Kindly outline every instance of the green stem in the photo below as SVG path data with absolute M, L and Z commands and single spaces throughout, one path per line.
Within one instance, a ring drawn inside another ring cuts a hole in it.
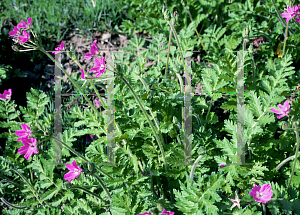
M 294 131 L 296 135 L 297 146 L 296 147 L 295 158 L 292 170 L 290 180 L 289 178 L 289 182 L 287 188 L 288 189 L 290 185 L 294 172 L 298 156 L 299 146 L 299 134 L 297 129 L 298 129 L 297 127 Z
M 207 123 L 207 119 L 211 109 L 213 101 L 213 99 L 212 97 L 210 104 L 207 115 L 206 116 L 205 123 L 204 127 L 205 127 Z
M 166 81 L 168 69 L 168 64 L 169 58 L 170 48 L 171 42 L 172 30 L 170 29 L 169 41 L 168 50 L 167 59 L 165 73 L 165 83 Z
M 280 21 L 284 27 L 287 27 L 286 23 L 285 25 L 286 21 L 285 23 L 284 21 L 280 14 L 274 1 L 275 0 L 271 0 L 274 7 L 277 15 Z M 289 31 L 290 34 L 295 33 L 293 31 L 291 32 Z
M 100 184 L 103 189 L 107 194 L 111 202 L 111 196 L 108 191 L 106 187 L 103 183 L 100 177 L 96 174 L 92 175 L 98 180 Z
M 282 56 L 283 58 L 284 55 L 286 43 L 286 41 L 288 37 L 287 33 L 288 29 L 288 22 L 287 24 L 285 33 L 284 46 Z
M 170 21 L 167 21 L 171 28 L 175 37 L 178 47 L 180 51 L 180 53 L 182 60 L 184 68 L 184 71 L 186 71 L 185 64 L 182 51 L 176 31 L 174 27 Z M 182 107 L 182 128 L 184 128 L 184 107 Z
M 61 69 L 62 71 L 63 69 L 63 72 L 67 75 L 70 80 L 80 92 L 86 100 L 98 115 L 101 116 L 101 113 L 98 111 L 97 110 L 93 104 L 87 97 L 81 89 L 77 84 L 71 77 L 63 68 L 62 66 Z M 39 50 L 46 54 L 53 62 L 55 62 L 56 65 L 61 65 L 57 62 L 56 62 L 54 58 L 47 52 L 42 48 L 44 47 L 38 47 L 37 50 Z M 102 98 L 101 100 L 100 98 L 100 103 L 101 101 L 103 105 L 103 103 Z
M 201 44 L 207 55 L 208 55 L 208 54 L 207 50 L 206 50 L 204 45 L 200 37 L 196 28 L 196 26 L 194 26 L 194 28 L 198 37 L 199 41 L 200 39 Z M 182 2 L 183 5 L 189 15 L 190 18 L 193 23 L 193 20 L 189 10 L 186 6 L 184 2 Z
M 167 171 L 168 167 L 166 162 L 163 148 L 162 144 L 153 125 L 148 116 L 143 106 L 140 102 L 135 93 L 129 84 L 124 78 L 125 77 L 121 77 L 121 78 L 129 88 L 136 100 L 138 104 L 142 110 L 148 122 L 149 123 L 151 128 L 160 148 L 160 150 L 162 154 L 163 159 L 165 164 L 165 169 L 167 173 Z

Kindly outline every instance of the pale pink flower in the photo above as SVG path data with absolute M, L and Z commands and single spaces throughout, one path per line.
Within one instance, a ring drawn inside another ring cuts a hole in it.
M 14 30 L 9 32 L 9 37 L 15 36 L 19 34 L 20 30 L 19 27 L 19 23 L 17 26 L 14 26 Z
M 283 108 L 281 104 L 280 104 L 277 106 L 281 109 L 279 110 L 277 110 L 273 108 L 270 109 L 271 111 L 277 114 L 281 114 L 281 115 L 276 117 L 279 119 L 283 117 L 288 115 L 290 107 L 288 100 L 284 102 L 284 106 Z
M 85 55 L 85 59 L 88 60 L 89 60 L 93 57 L 91 56 L 95 56 L 99 54 L 99 51 L 97 45 L 97 40 L 94 40 L 94 44 L 92 46 L 91 44 L 90 53 L 84 53 Z
M 54 49 L 57 51 L 51 53 L 55 54 L 58 54 L 62 49 L 63 51 L 64 47 L 63 40 L 60 45 L 61 46 Z
M 159 46 L 161 47 L 165 44 L 163 43 Z
M 19 28 L 23 28 L 27 29 L 32 25 L 31 22 L 32 18 L 30 17 L 29 16 L 28 21 L 29 22 L 21 21 L 21 24 L 17 24 L 19 25 Z
M 249 194 L 258 202 L 261 203 L 261 202 L 265 203 L 269 201 L 270 201 L 271 198 L 273 194 L 271 188 L 270 184 L 265 184 L 261 186 L 260 185 L 256 186 L 256 183 L 254 187 L 252 190 Z
M 10 89 L 6 90 L 5 90 L 3 94 L 0 94 L 0 99 L 2 100 L 6 99 L 10 99 L 12 94 L 12 90 Z
M 299 6 L 293 6 L 293 8 L 290 8 L 288 5 L 287 9 L 285 9 L 287 13 L 283 13 L 281 14 L 282 18 L 286 18 L 286 23 L 288 23 L 290 19 L 294 18 L 299 12 Z M 296 19 L 297 22 L 299 22 L 299 19 Z
M 71 163 L 73 164 L 65 164 L 65 166 L 71 171 L 69 172 L 68 173 L 64 175 L 64 179 L 69 181 L 70 182 L 74 179 L 79 177 L 81 173 L 82 169 L 78 167 L 75 160 Z
M 23 31 L 23 36 L 20 36 L 18 37 L 20 41 L 17 43 L 26 43 L 29 38 L 29 30 L 28 33 L 24 30 Z
M 97 65 L 90 70 L 95 72 L 93 73 L 99 73 L 94 77 L 96 78 L 101 76 L 105 71 L 105 57 L 101 58 L 102 59 L 98 58 L 95 58 L 95 59 L 94 63 Z
M 30 157 L 33 153 L 36 154 L 40 152 L 37 149 L 37 140 L 35 138 L 31 138 L 29 139 L 21 139 L 24 146 L 23 146 L 19 148 L 17 153 L 21 154 L 19 155 L 25 154 L 24 158 L 28 161 Z
M 30 128 L 27 124 L 23 124 L 22 122 L 21 126 L 22 130 L 19 130 L 15 131 L 15 135 L 17 136 L 21 136 L 16 140 L 19 141 L 23 139 L 28 139 L 29 135 L 30 137 L 32 133 L 30 130 Z

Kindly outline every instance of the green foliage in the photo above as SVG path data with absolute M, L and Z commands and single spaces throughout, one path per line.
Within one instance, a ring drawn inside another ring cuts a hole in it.
M 14 206 L 15 210 L 2 210 L 3 214 L 134 214 L 148 212 L 160 214 L 163 208 L 176 214 L 261 214 L 261 207 L 249 193 L 255 185 L 270 184 L 273 192 L 272 198 L 265 207 L 273 214 L 299 214 L 299 182 L 300 166 L 297 160 L 291 185 L 287 190 L 287 181 L 291 176 L 291 169 L 294 162 L 288 162 L 278 171 L 274 168 L 285 159 L 294 155 L 296 138 L 292 131 L 279 132 L 279 139 L 274 137 L 279 124 L 286 121 L 287 117 L 279 120 L 270 110 L 285 101 L 295 87 L 300 73 L 298 62 L 299 30 L 293 21 L 289 27 L 293 34 L 288 38 L 283 59 L 276 54 L 278 43 L 283 41 L 282 35 L 285 25 L 277 15 L 270 0 L 263 4 L 257 0 L 227 2 L 223 0 L 214 1 L 192 0 L 185 3 L 191 13 L 192 22 L 181 1 L 144 1 L 136 0 L 102 4 L 98 2 L 94 9 L 90 0 L 80 11 L 81 2 L 76 1 L 59 3 L 52 1 L 20 6 L 19 1 L 5 2 L 5 8 L 19 10 L 7 14 L 19 21 L 32 15 L 35 31 L 43 36 L 54 35 L 53 39 L 62 40 L 70 27 L 76 27 L 89 34 L 93 30 L 103 30 L 98 25 L 102 20 L 102 13 L 111 12 L 112 27 L 122 20 L 121 30 L 132 37 L 136 29 L 152 36 L 150 42 L 137 35 L 129 39 L 129 45 L 122 49 L 131 53 L 117 52 L 114 63 L 121 74 L 114 77 L 115 91 L 114 97 L 115 119 L 119 126 L 115 133 L 115 162 L 119 165 L 108 165 L 106 153 L 107 118 L 104 114 L 98 115 L 90 106 L 81 111 L 80 105 L 86 105 L 86 101 L 76 98 L 80 103 L 73 105 L 69 112 L 62 108 L 63 132 L 55 136 L 67 146 L 62 148 L 62 164 L 70 163 L 75 159 L 79 167 L 85 169 L 78 178 L 69 183 L 63 176 L 68 172 L 64 165 L 50 165 L 54 158 L 53 120 L 55 116 L 52 112 L 54 105 L 51 96 L 33 88 L 26 94 L 28 107 L 19 107 L 11 100 L 1 100 L 0 107 L 1 127 L 7 129 L 1 136 L 5 141 L 0 159 L 0 194 L 5 206 Z M 185 57 L 196 56 L 186 51 L 200 50 L 201 61 L 197 66 L 193 59 L 191 65 L 193 78 L 192 88 L 201 80 L 205 97 L 192 97 L 193 114 L 192 133 L 188 141 L 192 143 L 191 151 L 192 165 L 184 165 L 186 143 L 182 110 L 185 100 L 184 88 L 185 78 L 181 73 L 184 69 L 178 41 Z M 244 119 L 245 162 L 254 165 L 228 165 L 236 163 L 237 125 L 237 99 L 234 94 L 237 88 L 236 69 L 239 62 L 236 51 L 241 51 L 244 62 L 245 104 Z M 16 151 L 23 145 L 14 133 L 20 129 L 21 123 L 29 125 L 37 139 L 39 153 L 34 155 L 28 162 Z M 160 9 L 165 3 L 172 14 L 177 8 L 179 19 L 175 27 L 179 41 L 172 37 L 166 79 L 165 75 L 170 27 L 164 19 Z M 121 75 L 127 81 L 144 108 L 161 142 L 169 169 L 165 169 L 162 153 L 148 121 L 128 85 L 122 80 Z M 291 104 L 292 110 L 289 115 L 299 119 L 299 97 Z M 235 198 L 236 193 L 241 200 L 241 208 L 230 209 L 232 203 L 227 198 Z M 254 37 L 265 37 L 267 42 L 260 44 L 260 51 L 252 45 Z M 275 2 L 281 12 L 286 4 L 283 0 Z M 232 93 L 228 99 L 221 99 L 217 93 Z M 85 136 L 90 134 L 95 135 L 94 139 L 83 144 Z M 113 74 L 108 70 L 98 81 L 101 82 Z M 97 177 L 94 173 L 101 170 L 111 177 L 101 175 Z M 93 170 L 84 168 L 87 163 L 93 163 Z M 82 85 L 79 77 L 72 76 L 76 83 Z M 209 54 L 203 54 L 202 42 Z M 200 35 L 201 42 L 195 32 L 195 27 Z M 97 89 L 105 84 L 97 82 Z M 68 146 L 81 156 L 69 151 Z M 229 164 L 220 169 L 219 164 Z M 107 196 L 105 186 L 112 198 Z M 55 24 L 48 27 L 45 22 Z M 140 174 L 145 171 L 152 175 Z M 196 161 L 204 153 L 203 159 Z M 190 179 L 192 172 L 194 184 Z M 96 110 L 102 112 L 103 107 Z

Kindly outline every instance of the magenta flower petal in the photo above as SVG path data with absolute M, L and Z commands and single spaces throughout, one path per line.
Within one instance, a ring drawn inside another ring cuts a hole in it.
M 85 59 L 88 60 L 92 59 L 92 56 L 91 58 L 92 54 L 88 53 L 84 53 L 85 55 Z
M 273 108 L 270 109 L 271 111 L 277 114 L 281 114 L 281 115 L 276 117 L 279 119 L 285 116 L 287 116 L 289 112 L 290 106 L 288 102 L 288 101 L 287 99 L 284 103 L 284 105 L 283 107 L 280 103 L 278 106 L 280 109 L 281 110 L 277 110 Z
M 220 164 L 219 167 L 223 167 L 227 165 L 225 164 Z
M 24 158 L 28 161 L 30 157 L 33 153 L 36 154 L 40 152 L 37 149 L 37 142 L 35 138 L 32 138 L 28 139 L 22 139 L 22 143 L 25 145 L 19 148 L 17 153 L 21 154 L 19 155 L 25 154 Z
M 96 106 L 100 106 L 101 104 L 96 98 L 95 101 Z
M 69 172 L 68 173 L 64 175 L 64 179 L 69 181 L 70 182 L 74 179 L 79 177 L 81 173 L 82 169 L 78 167 L 75 160 L 71 163 L 73 164 L 65 164 L 65 166 L 71 171 Z
M 286 10 L 287 13 L 283 13 L 281 14 L 282 18 L 286 18 L 286 21 L 288 24 L 289 20 L 290 20 L 296 16 L 299 12 L 299 6 L 293 6 L 293 8 L 291 8 L 288 6 Z
M 148 212 L 144 212 L 146 213 L 140 213 L 136 215 L 152 215 Z
M 270 184 L 265 184 L 261 186 L 260 185 L 256 186 L 256 183 L 254 187 L 249 194 L 258 202 L 260 203 L 261 202 L 265 203 L 269 201 L 270 201 L 271 198 L 273 194 L 271 188 Z
M 22 130 L 19 130 L 15 131 L 15 135 L 18 136 L 22 136 L 16 140 L 19 141 L 23 139 L 28 139 L 28 137 L 33 133 L 30 131 L 30 127 L 26 124 L 21 124 Z
M 85 79 L 85 75 L 83 69 L 80 69 L 81 73 L 81 79 Z
M 99 53 L 98 49 L 96 44 L 94 45 L 92 45 L 90 51 L 92 55 L 98 55 Z
M 6 90 L 5 90 L 3 94 L 0 94 L 0 99 L 2 100 L 6 99 L 10 99 L 12 94 L 12 90 L 10 89 Z
M 19 25 L 15 26 L 14 25 L 14 30 L 9 32 L 9 37 L 11 37 L 17 35 L 18 35 L 19 31 L 20 31 L 19 26 Z
M 30 17 L 29 16 L 28 21 L 29 22 L 21 21 L 21 25 L 20 23 L 19 26 L 21 28 L 26 28 L 26 29 L 30 27 L 31 26 L 31 22 L 32 18 Z
M 29 38 L 29 32 L 27 33 L 24 29 L 23 32 L 23 36 L 20 36 L 18 37 L 20 41 L 17 43 L 26 43 Z
M 105 71 L 105 57 L 101 58 L 102 59 L 98 58 L 95 58 L 95 59 L 94 63 L 97 65 L 90 70 L 94 72 L 95 73 L 99 73 L 95 76 L 96 78 L 101 76 Z
M 174 212 L 167 211 L 166 212 L 164 208 L 163 211 L 161 214 L 162 215 L 174 215 Z
M 63 40 L 60 45 L 61 46 L 54 49 L 57 51 L 51 53 L 55 54 L 58 54 L 62 49 L 63 51 L 64 47 Z

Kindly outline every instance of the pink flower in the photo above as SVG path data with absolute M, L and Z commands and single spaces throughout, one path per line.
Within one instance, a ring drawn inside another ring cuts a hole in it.
M 96 107 L 100 106 L 102 104 L 96 99 L 95 98 Z
M 148 212 L 143 213 L 137 214 L 138 215 L 152 215 Z
M 164 208 L 163 211 L 161 214 L 162 215 L 174 215 L 174 212 L 167 211 L 166 212 Z
M 164 43 L 163 43 L 159 46 L 162 47 Z
M 227 165 L 225 164 L 220 164 L 219 167 L 223 167 Z
M 97 45 L 97 40 L 94 40 L 94 45 L 91 45 L 90 52 L 91 53 L 83 53 L 86 55 L 85 58 L 86 60 L 90 60 L 92 58 L 91 56 L 100 54 L 99 53 L 99 51 Z
M 99 73 L 95 76 L 96 78 L 101 76 L 105 71 L 105 57 L 101 58 L 102 59 L 98 58 L 95 58 L 95 59 L 94 63 L 97 65 L 90 70 L 95 72 L 93 73 Z
M 10 89 L 6 90 L 5 90 L 3 94 L 0 94 L 0 99 L 2 100 L 6 99 L 10 99 L 10 98 L 12 94 L 12 90 Z
M 28 33 L 24 30 L 23 31 L 23 36 L 19 36 L 18 38 L 20 38 L 18 39 L 22 41 L 18 42 L 19 43 L 26 43 L 29 38 L 29 30 Z
M 28 22 L 22 21 L 21 20 L 21 24 L 17 24 L 19 25 L 19 28 L 23 28 L 28 29 L 31 25 L 31 19 L 33 18 L 29 17 L 28 20 Z
M 288 13 L 283 13 L 281 14 L 282 18 L 286 18 L 286 22 L 288 23 L 290 19 L 294 18 L 299 12 L 299 6 L 293 6 L 293 8 L 291 8 L 288 6 L 286 10 L 287 12 Z M 299 22 L 299 19 L 296 19 L 297 22 Z
M 280 104 L 277 106 L 281 109 L 279 110 L 277 110 L 273 108 L 270 109 L 271 111 L 277 114 L 281 114 L 281 115 L 276 117 L 279 119 L 285 116 L 287 116 L 289 112 L 290 106 L 288 102 L 288 100 L 284 102 L 284 106 L 283 108 L 281 104 Z
M 25 156 L 24 156 L 27 161 L 34 152 L 36 154 L 40 152 L 37 149 L 37 142 L 35 138 L 31 138 L 29 139 L 22 139 L 22 142 L 24 146 L 23 146 L 19 148 L 17 153 L 21 154 L 19 155 L 25 154 Z
M 249 193 L 257 202 L 261 202 L 265 203 L 269 201 L 270 201 L 271 198 L 273 194 L 271 188 L 270 184 L 265 184 L 261 186 L 260 185 L 256 186 L 256 183 L 255 185 L 251 192 Z
M 71 171 L 69 172 L 68 173 L 64 175 L 64 179 L 69 181 L 70 182 L 74 179 L 79 177 L 81 173 L 82 169 L 78 167 L 75 160 L 71 163 L 73 164 L 65 164 L 65 166 Z
M 15 26 L 14 25 L 14 30 L 9 32 L 9 37 L 15 36 L 19 34 L 20 28 L 19 30 L 19 25 Z
M 83 69 L 80 69 L 81 73 L 81 79 L 85 79 L 85 75 Z
M 26 124 L 23 124 L 22 122 L 21 126 L 22 130 L 19 130 L 15 131 L 15 135 L 18 136 L 22 136 L 18 138 L 17 141 L 19 141 L 23 139 L 28 139 L 28 137 L 33 133 L 30 131 L 30 127 Z
M 93 139 L 95 135 L 91 135 L 89 136 Z
M 57 51 L 51 53 L 55 54 L 58 54 L 62 49 L 63 51 L 64 47 L 63 40 L 60 45 L 61 46 L 54 49 Z

